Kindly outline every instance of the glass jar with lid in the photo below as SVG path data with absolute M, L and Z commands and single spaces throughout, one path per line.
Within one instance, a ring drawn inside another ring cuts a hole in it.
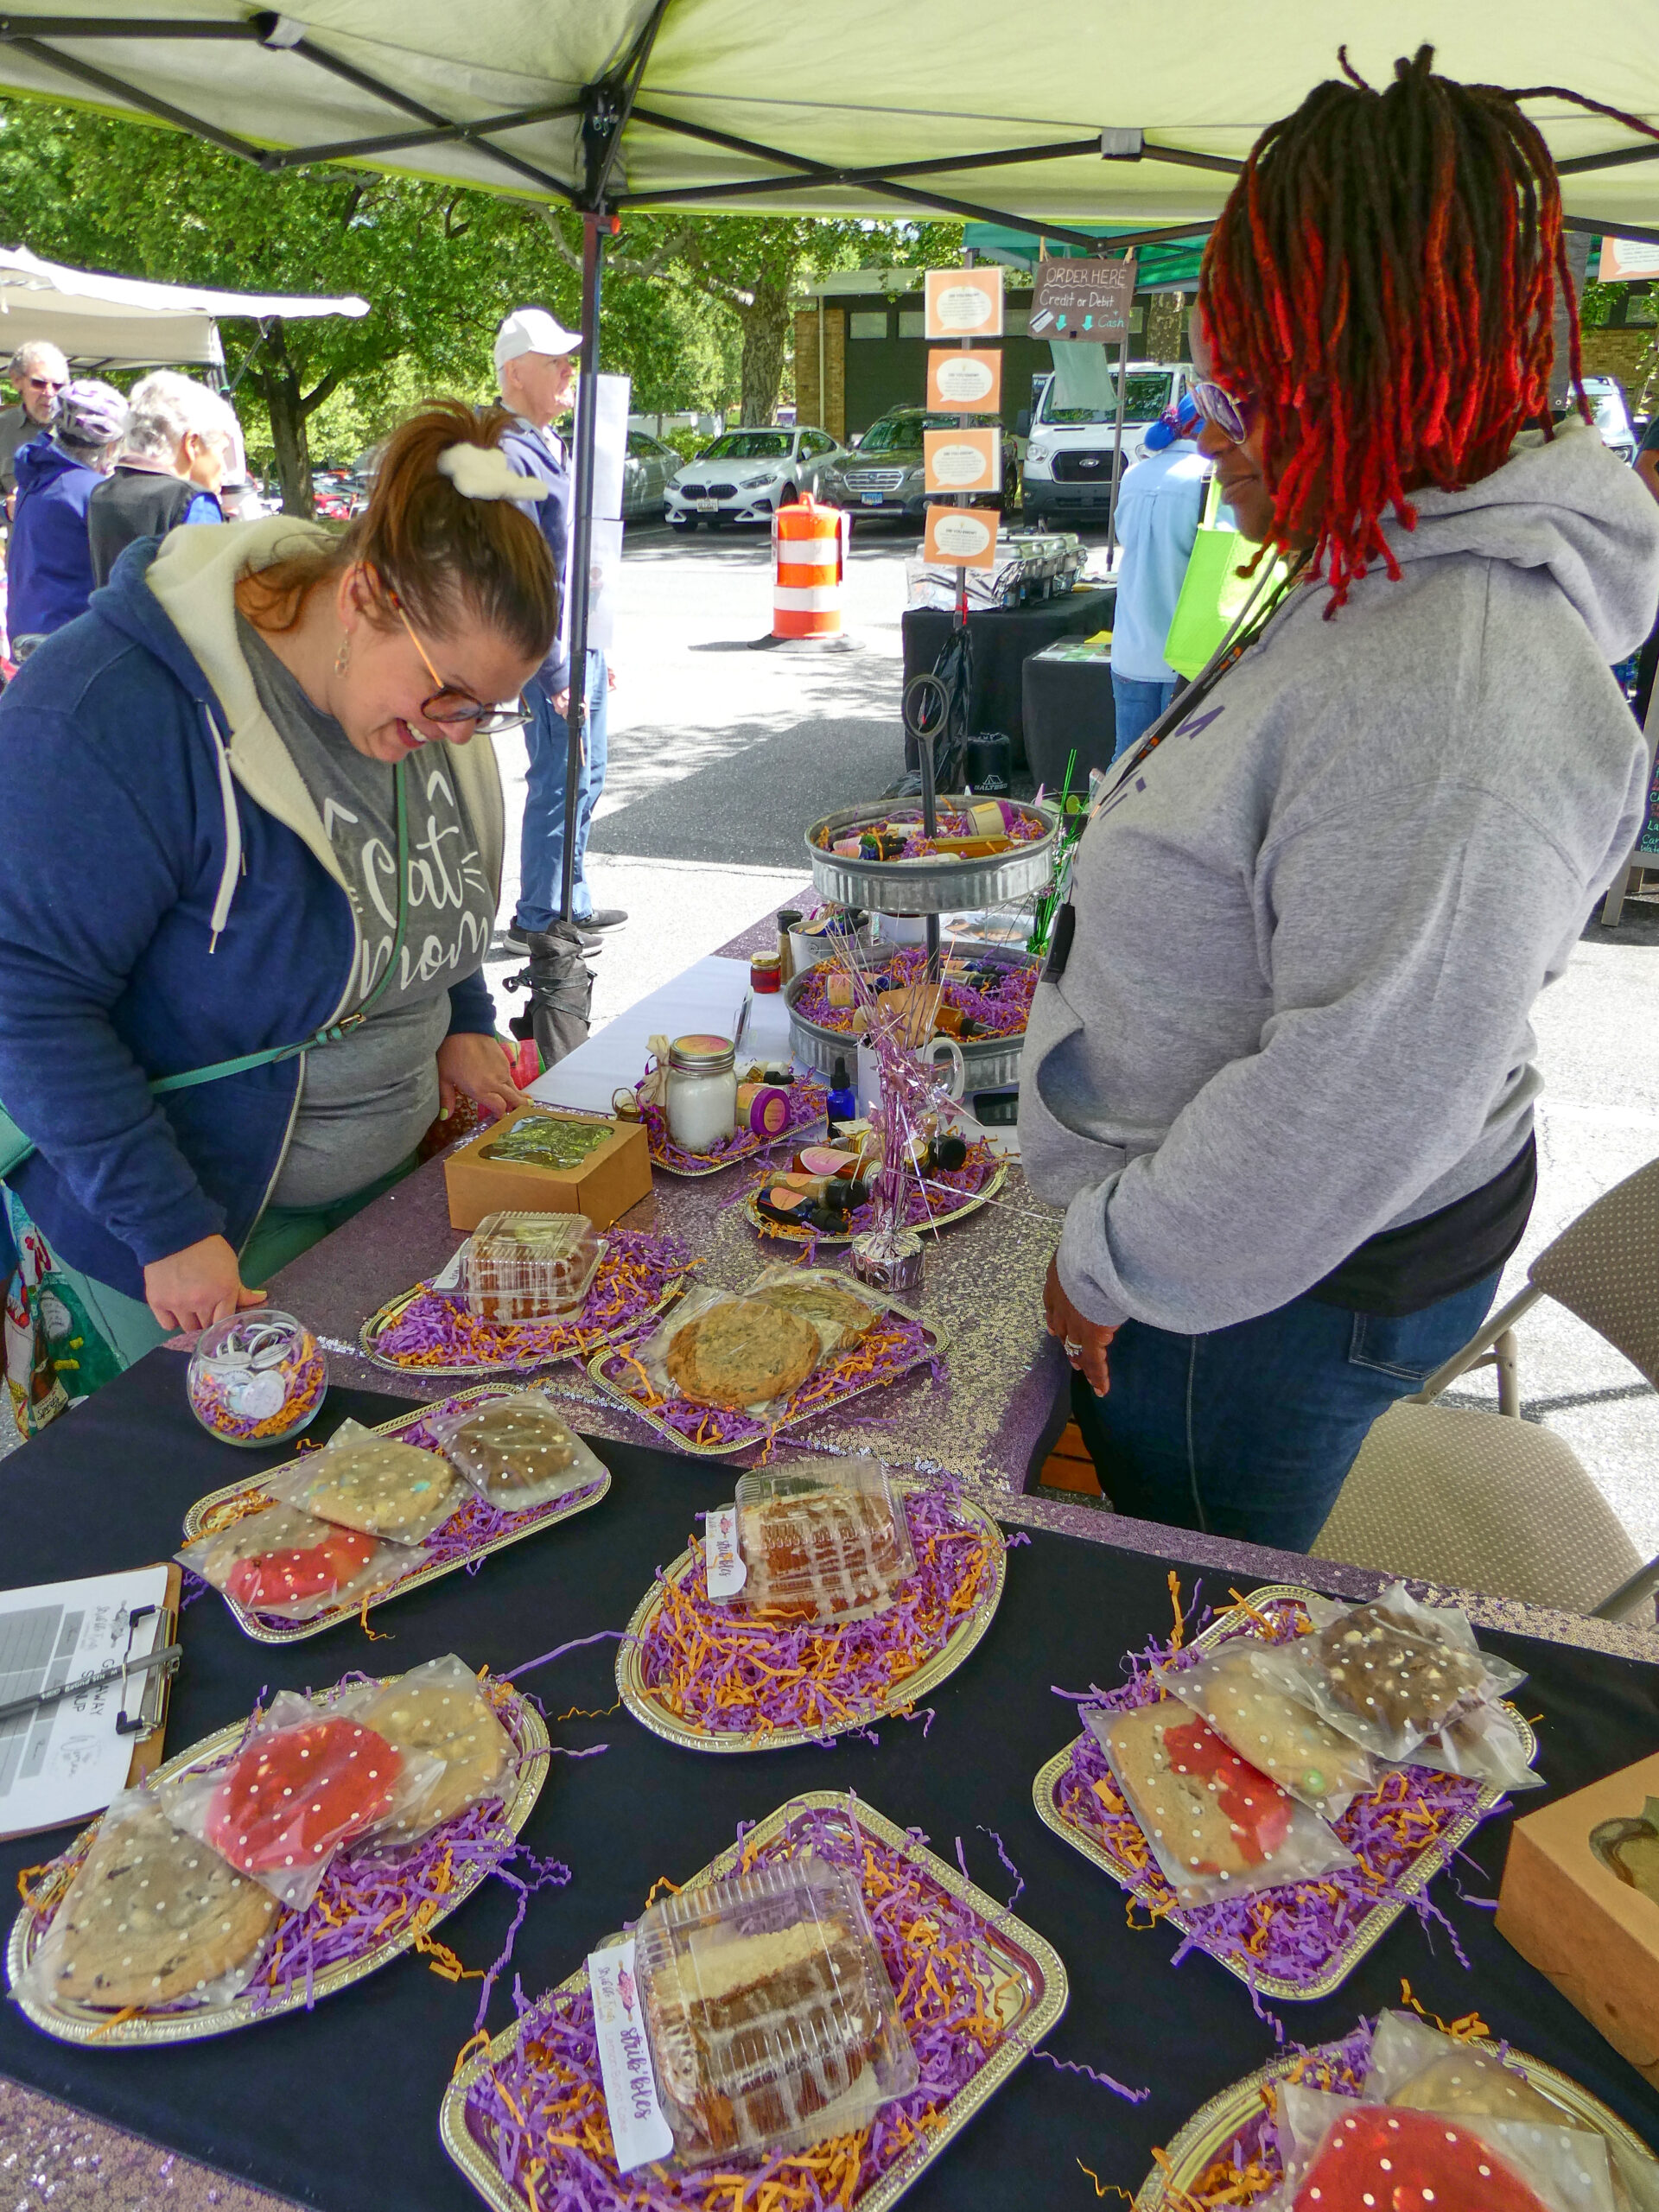
M 730 1038 L 696 1033 L 673 1039 L 670 1045 L 666 1090 L 666 1108 L 671 1137 L 685 1152 L 706 1155 L 735 1133 L 737 1094 L 734 1046 Z

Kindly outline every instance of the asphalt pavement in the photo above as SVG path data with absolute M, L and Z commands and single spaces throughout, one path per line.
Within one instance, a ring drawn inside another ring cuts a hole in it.
M 915 534 L 874 521 L 855 528 L 845 595 L 846 645 L 821 652 L 753 648 L 771 630 L 770 540 L 756 529 L 680 537 L 658 525 L 628 532 L 617 597 L 608 777 L 594 833 L 591 872 L 597 902 L 627 907 L 631 920 L 596 959 L 595 1021 L 607 1020 L 772 910 L 807 879 L 801 834 L 818 815 L 877 795 L 902 772 L 900 619 Z M 1634 901 L 1612 932 L 1592 920 L 1561 982 L 1542 997 L 1535 1017 L 1546 1089 L 1538 1113 L 1541 1185 L 1533 1222 L 1499 1295 L 1521 1287 L 1529 1258 L 1600 1193 L 1659 1153 L 1659 902 Z M 1547 1300 L 1520 1325 L 1524 1417 L 1546 1421 L 1571 1444 L 1646 1555 L 1659 1554 L 1659 1398 L 1635 1369 L 1592 1331 Z M 520 740 L 499 746 L 510 818 L 504 921 L 515 901 L 524 760 Z M 1470 1404 L 1495 1404 L 1491 1373 L 1471 1376 L 1452 1395 Z M 487 966 L 496 985 L 523 962 L 503 944 Z M 497 992 L 504 1014 L 521 1002 Z

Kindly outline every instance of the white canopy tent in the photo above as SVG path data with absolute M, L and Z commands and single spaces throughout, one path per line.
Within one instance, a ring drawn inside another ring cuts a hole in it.
M 224 359 L 216 318 L 311 318 L 339 315 L 354 319 L 368 313 L 367 303 L 354 295 L 335 299 L 246 294 L 151 283 L 67 268 L 20 249 L 0 249 L 0 360 L 33 340 L 55 343 L 76 365 L 91 368 L 188 364 L 222 368 Z
M 1518 88 L 1559 84 L 1659 125 L 1659 0 L 1630 0 L 1612 16 L 1563 16 L 1556 0 L 1372 0 L 1338 11 L 1328 0 L 1240 0 L 1212 21 L 1127 33 L 1096 0 L 1052 0 L 1034 16 L 997 0 L 912 0 L 906 8 L 855 0 L 826 10 L 756 0 L 302 0 L 303 13 L 248 12 L 234 0 L 157 0 L 159 16 L 124 0 L 70 0 L 58 13 L 0 16 L 0 88 L 82 102 L 184 129 L 268 171 L 334 160 L 566 202 L 584 217 L 583 384 L 594 373 L 603 239 L 630 208 L 957 214 L 1067 239 L 1069 224 L 1128 221 L 1117 248 L 1207 230 L 1256 136 L 1336 70 L 1338 44 L 1373 84 L 1426 40 L 1447 74 Z M 1570 226 L 1659 244 L 1659 144 L 1543 89 L 1527 103 L 1561 170 Z M 595 405 L 579 409 L 569 633 L 574 664 L 585 665 Z M 566 840 L 563 912 L 569 923 L 574 842 Z M 566 814 L 573 814 L 580 747 L 572 745 Z M 567 928 L 569 972 L 581 971 L 575 927 Z

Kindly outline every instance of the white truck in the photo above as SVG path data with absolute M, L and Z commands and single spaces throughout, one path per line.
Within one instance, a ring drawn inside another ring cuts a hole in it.
M 1020 415 L 1015 428 L 1027 438 L 1023 461 L 1023 512 L 1026 525 L 1072 528 L 1090 519 L 1104 524 L 1110 508 L 1117 399 L 1117 365 L 1103 346 L 1080 343 L 1055 348 L 1057 368 L 1041 384 L 1032 410 Z M 1137 457 L 1148 429 L 1193 381 L 1191 365 L 1130 362 L 1127 373 L 1121 465 L 1125 470 Z

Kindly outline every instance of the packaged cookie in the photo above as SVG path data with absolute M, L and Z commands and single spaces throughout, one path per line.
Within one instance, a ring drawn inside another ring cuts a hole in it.
M 1474 1707 L 1414 1748 L 1408 1764 L 1472 1778 L 1510 1792 L 1543 1787 L 1543 1778 L 1530 1764 L 1525 1744 L 1512 1713 L 1502 1703 L 1488 1702 Z
M 1617 2212 L 1605 2139 L 1572 2126 L 1565 2112 L 1556 2111 L 1554 2123 L 1444 2115 L 1352 2098 L 1287 2082 L 1279 2086 L 1274 2124 L 1285 2177 L 1262 2212 L 1372 2212 L 1381 2207 L 1471 2208 L 1471 2212 Z
M 1465 1616 L 1459 1610 L 1423 1607 L 1398 1582 L 1368 1603 L 1350 1606 L 1316 1598 L 1308 1607 L 1317 1631 L 1287 1646 L 1297 1663 L 1302 1694 L 1331 1725 L 1386 1760 L 1404 1761 L 1426 1738 L 1438 1734 L 1453 1719 L 1503 1694 L 1524 1679 L 1522 1672 L 1481 1651 Z
M 257 1969 L 279 1910 L 276 1897 L 199 1838 L 175 1826 L 155 1792 L 143 1787 L 118 1795 L 99 1821 L 86 1856 L 59 1904 L 20 1985 L 54 2005 L 147 2011 L 224 2003 L 240 1993 Z
M 1203 1904 L 1308 1879 L 1357 1862 L 1326 1822 L 1236 1752 L 1190 1707 L 1172 1698 L 1133 1709 L 1085 1708 L 1084 1718 L 1100 1744 L 1154 1859 L 1184 1904 Z
M 1367 1751 L 1329 1725 L 1300 1697 L 1298 1671 L 1287 1651 L 1252 1637 L 1241 1635 L 1192 1664 L 1160 1669 L 1156 1678 L 1166 1693 L 1199 1713 L 1226 1744 L 1303 1804 L 1332 1821 L 1339 1817 L 1354 1798 L 1375 1787 L 1376 1767 Z
M 839 1464 L 798 1462 L 745 1472 L 736 1485 L 737 1541 L 744 1567 L 744 1581 L 730 1599 L 735 1611 L 787 1621 L 846 1622 L 869 1618 L 887 1609 L 916 1567 L 902 1497 L 893 1491 L 886 1468 L 873 1459 Z
M 845 1870 L 808 1854 L 669 1897 L 648 1907 L 638 1925 L 634 1972 L 663 2109 L 673 2137 L 676 2164 L 690 2168 L 798 2151 L 865 2126 L 883 2105 L 914 2089 L 920 2075 L 856 1882 Z
M 203 1774 L 188 1774 L 164 1786 L 161 1801 L 168 1817 L 295 1910 L 308 1906 L 336 1851 L 371 1838 L 387 1846 L 412 1840 L 422 1830 L 426 1803 L 442 1777 L 442 1763 L 421 1751 L 401 1751 L 362 1721 L 287 1691 L 279 1694 L 226 1763 Z
M 419 1547 L 392 1543 L 318 1519 L 290 1504 L 277 1503 L 238 1519 L 217 1533 L 199 1538 L 175 1554 L 177 1560 L 245 1610 L 286 1621 L 304 1622 L 338 1607 L 354 1607 L 424 1563 L 426 1554 Z
M 654 1388 L 664 1396 L 762 1414 L 781 1408 L 821 1363 L 824 1351 L 817 1325 L 798 1314 L 710 1285 L 687 1295 L 639 1351 L 639 1363 Z
M 406 1546 L 417 1545 L 441 1527 L 463 1501 L 464 1491 L 454 1470 L 442 1454 L 346 1423 L 322 1451 L 297 1461 L 264 1482 L 270 1494 L 325 1522 Z
M 460 1475 L 489 1503 L 509 1512 L 527 1510 L 555 1501 L 604 1478 L 606 1469 L 588 1445 L 571 1429 L 544 1390 L 528 1389 L 456 1408 L 428 1421 L 428 1428 Z
M 518 1760 L 517 1748 L 471 1670 L 453 1653 L 417 1668 L 384 1685 L 369 1687 L 337 1704 L 386 1741 L 407 1761 L 425 1757 L 436 1761 L 440 1769 L 426 1794 L 413 1804 L 393 1840 L 410 1842 L 477 1804 L 504 1796 Z
M 847 1277 L 825 1268 L 806 1268 L 784 1263 L 764 1269 L 745 1294 L 747 1298 L 795 1313 L 817 1328 L 825 1356 L 831 1357 L 869 1333 L 880 1319 L 880 1306 Z

